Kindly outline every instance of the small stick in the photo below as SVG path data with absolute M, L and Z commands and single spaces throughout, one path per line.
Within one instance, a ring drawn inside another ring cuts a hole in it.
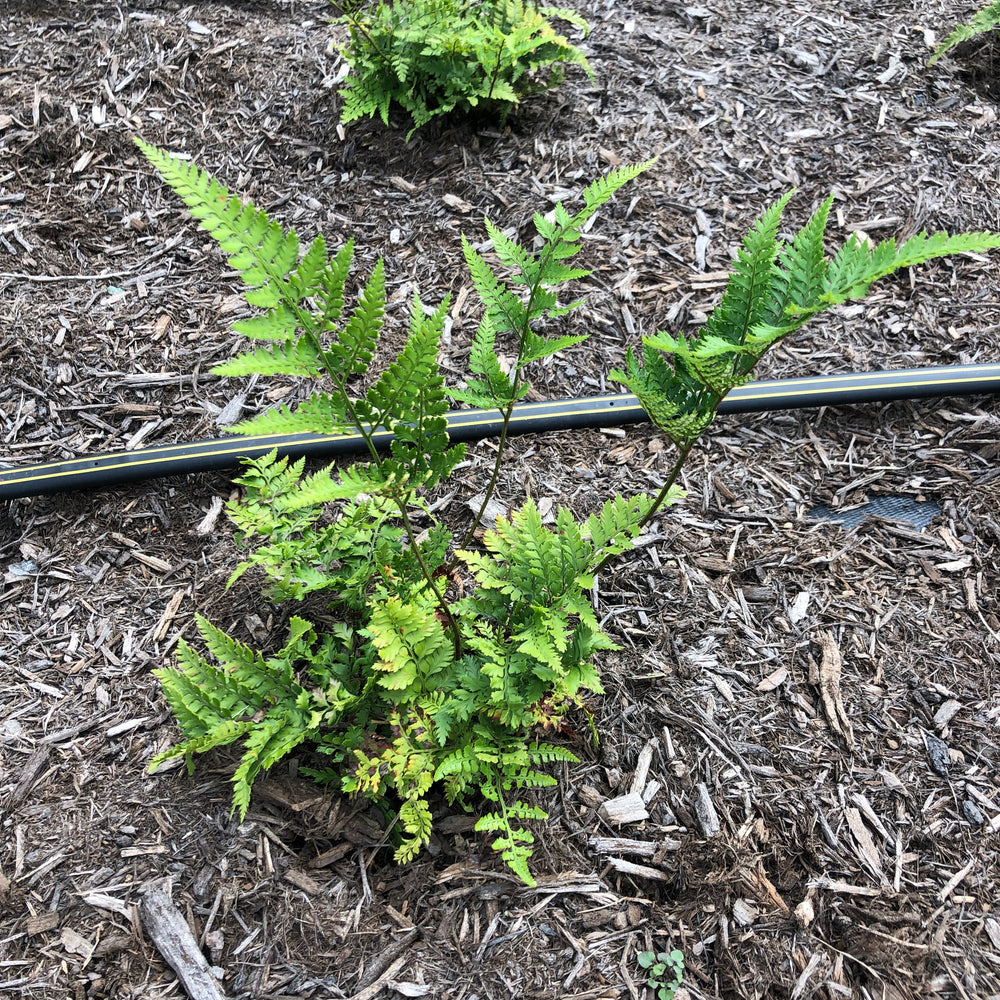
M 169 891 L 169 880 L 158 880 L 144 890 L 139 908 L 141 920 L 154 945 L 176 974 L 181 984 L 191 1000 L 219 1000 L 225 995 L 212 974 L 207 960 L 201 951 L 186 921 L 171 899 Z

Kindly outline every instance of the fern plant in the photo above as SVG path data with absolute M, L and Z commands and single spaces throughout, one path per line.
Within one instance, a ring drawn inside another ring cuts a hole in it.
M 556 31 L 551 22 L 559 19 L 588 32 L 587 23 L 570 9 L 538 6 L 536 0 L 380 0 L 364 12 L 342 4 L 339 22 L 349 26 L 349 43 L 341 50 L 354 72 L 343 85 L 342 123 L 377 115 L 388 126 L 390 106 L 395 103 L 412 116 L 413 125 L 406 138 L 437 115 L 484 106 L 505 115 L 527 94 L 558 85 L 564 77 L 563 64 L 577 64 L 593 76 L 583 52 Z
M 935 50 L 927 65 L 932 65 L 953 48 L 961 43 L 993 29 L 1000 23 L 1000 2 L 994 2 L 976 13 L 968 24 L 958 25 Z
M 563 509 L 549 529 L 530 502 L 486 535 L 486 553 L 466 551 L 472 533 L 458 546 L 431 511 L 427 496 L 465 455 L 447 440 L 445 414 L 449 404 L 436 359 L 448 301 L 429 311 L 414 297 L 406 342 L 396 358 L 365 387 L 379 344 L 385 312 L 385 280 L 378 262 L 349 308 L 347 290 L 354 250 L 350 241 L 332 256 L 319 236 L 306 247 L 251 205 L 244 205 L 198 167 L 140 142 L 140 147 L 224 251 L 244 281 L 246 298 L 261 313 L 234 326 L 257 345 L 213 370 L 223 375 L 282 374 L 325 380 L 325 386 L 295 408 L 281 406 L 232 429 L 245 434 L 358 431 L 368 446 L 368 460 L 312 472 L 273 455 L 249 462 L 239 482 L 246 492 L 228 511 L 249 553 L 229 582 L 251 569 L 263 571 L 276 602 L 323 595 L 337 615 L 337 624 L 322 630 L 299 615 L 291 618 L 289 644 L 269 659 L 199 619 L 208 656 L 183 645 L 177 663 L 158 674 L 186 739 L 155 758 L 152 764 L 240 741 L 244 757 L 234 777 L 234 810 L 245 813 L 254 776 L 306 739 L 332 761 L 312 772 L 317 779 L 398 807 L 399 860 L 412 858 L 432 833 L 428 795 L 438 782 L 456 804 L 478 793 L 491 805 L 478 824 L 502 856 L 526 881 L 533 834 L 523 824 L 545 814 L 518 796 L 552 782 L 540 765 L 575 759 L 569 751 L 532 739 L 535 724 L 553 726 L 600 683 L 592 658 L 600 650 L 617 648 L 599 627 L 588 599 L 595 565 L 630 546 L 652 498 L 617 498 L 580 525 Z M 548 336 L 543 323 L 569 309 L 558 302 L 559 287 L 589 272 L 568 265 L 580 247 L 581 228 L 641 167 L 629 167 L 602 178 L 585 189 L 583 209 L 572 215 L 560 204 L 550 219 L 538 217 L 542 247 L 526 249 L 488 222 L 500 262 L 496 269 L 466 241 L 465 253 L 486 309 L 476 338 L 470 383 L 450 395 L 503 410 L 505 433 L 513 406 L 528 390 L 527 367 L 584 338 Z M 497 347 L 513 345 L 516 359 L 511 378 L 502 373 Z M 465 598 L 448 589 L 460 562 L 472 590 Z M 379 453 L 373 435 L 393 431 L 391 451 Z
M 523 245 L 486 220 L 496 263 L 463 239 L 464 255 L 483 307 L 464 388 L 446 389 L 436 361 L 448 300 L 429 310 L 414 296 L 404 347 L 380 373 L 372 372 L 385 316 L 385 280 L 378 262 L 348 307 L 352 243 L 330 255 L 320 235 L 306 247 L 250 204 L 244 205 L 198 167 L 140 142 L 141 149 L 227 254 L 258 314 L 235 327 L 258 344 L 214 370 L 225 375 L 289 374 L 317 380 L 316 392 L 295 408 L 281 406 L 233 428 L 237 433 L 358 432 L 367 446 L 367 460 L 307 473 L 304 464 L 270 456 L 248 462 L 228 511 L 249 554 L 232 574 L 264 573 L 272 600 L 326 602 L 330 621 L 322 625 L 290 614 L 288 641 L 273 655 L 257 651 L 199 617 L 204 653 L 182 642 L 176 663 L 156 672 L 185 738 L 153 759 L 152 765 L 240 742 L 243 755 L 234 775 L 233 809 L 245 815 L 255 777 L 304 742 L 318 750 L 321 765 L 303 772 L 349 793 L 366 795 L 397 819 L 397 860 L 413 858 L 432 836 L 431 794 L 439 786 L 449 802 L 466 808 L 486 802 L 476 826 L 517 874 L 530 884 L 531 824 L 547 815 L 526 793 L 555 783 L 545 766 L 575 762 L 573 752 L 536 734 L 560 727 L 567 711 L 602 690 L 595 656 L 616 646 L 597 621 L 589 597 L 597 568 L 629 548 L 648 519 L 681 496 L 675 484 L 683 462 L 730 390 L 746 381 L 765 350 L 822 310 L 864 294 L 873 281 L 897 269 L 941 255 L 1000 246 L 1000 237 L 989 234 L 917 236 L 898 246 L 891 240 L 875 246 L 853 237 L 829 260 L 823 250 L 829 198 L 789 244 L 776 236 L 787 197 L 765 213 L 745 239 L 727 288 L 706 326 L 693 335 L 645 337 L 641 359 L 630 352 L 619 379 L 637 394 L 653 420 L 677 446 L 677 459 L 657 495 L 615 496 L 581 523 L 564 507 L 547 526 L 531 500 L 486 531 L 480 549 L 471 546 L 482 509 L 459 540 L 436 517 L 430 497 L 465 454 L 446 435 L 447 398 L 502 412 L 504 426 L 483 509 L 497 485 L 512 408 L 528 392 L 530 365 L 585 338 L 552 334 L 545 322 L 574 308 L 558 299 L 562 286 L 589 273 L 571 262 L 580 250 L 582 230 L 604 202 L 651 164 L 621 168 L 587 186 L 575 215 L 562 205 L 535 219 L 539 245 Z M 388 454 L 375 448 L 374 434 L 394 432 Z M 503 368 L 498 350 L 514 360 Z

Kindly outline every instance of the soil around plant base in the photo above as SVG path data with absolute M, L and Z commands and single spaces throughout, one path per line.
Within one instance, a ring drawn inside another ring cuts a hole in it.
M 221 753 L 149 775 L 148 761 L 178 736 L 151 671 L 168 663 L 199 612 L 262 647 L 280 637 L 287 609 L 269 606 L 250 577 L 224 589 L 239 554 L 219 504 L 235 491 L 230 477 L 208 474 L 4 504 L 0 512 L 0 993 L 35 998 L 165 998 L 185 995 L 146 916 L 165 891 L 227 998 L 648 998 L 639 952 L 681 950 L 689 998 L 984 998 L 999 995 L 1000 667 L 1000 402 L 974 397 L 721 418 L 687 469 L 686 496 L 595 584 L 596 609 L 622 650 L 601 660 L 606 693 L 589 701 L 600 743 L 593 746 L 583 713 L 558 737 L 581 758 L 539 802 L 552 817 L 536 829 L 536 889 L 519 885 L 472 827 L 475 817 L 438 805 L 432 846 L 412 865 L 394 866 L 382 817 L 299 778 L 300 754 L 259 781 L 245 822 L 230 817 L 231 756 Z M 451 325 L 441 364 L 459 382 L 478 318 L 459 238 L 484 242 L 483 214 L 529 238 L 532 220 L 612 166 L 658 156 L 657 164 L 602 211 L 587 235 L 586 304 L 564 323 L 592 336 L 536 373 L 539 399 L 595 393 L 643 333 L 696 328 L 721 292 L 734 248 L 759 212 L 793 186 L 789 229 L 835 191 L 830 248 L 860 230 L 878 239 L 926 230 L 999 230 L 994 41 L 980 38 L 928 69 L 931 46 L 971 13 L 958 2 L 889 3 L 578 3 L 594 29 L 585 43 L 596 81 L 573 70 L 559 91 L 533 97 L 505 122 L 455 117 L 431 124 L 405 144 L 406 120 L 338 127 L 336 31 L 326 2 L 59 2 L 6 2 L 0 54 L 0 460 L 12 464 L 215 436 L 232 421 L 303 393 L 291 380 L 219 380 L 208 371 L 241 347 L 229 326 L 245 307 L 223 258 L 133 148 L 133 135 L 189 156 L 304 236 L 356 241 L 361 273 L 384 257 L 397 339 L 414 289 L 430 304 L 451 293 Z M 898 275 L 774 351 L 760 377 L 996 361 L 1000 352 L 997 256 L 967 254 Z M 568 504 L 583 517 L 613 493 L 656 487 L 671 450 L 647 425 L 518 439 L 499 491 L 502 503 Z M 881 516 L 850 526 L 809 516 L 894 496 L 937 511 L 922 528 Z M 493 454 L 482 442 L 453 482 L 448 517 L 465 518 Z M 613 825 L 614 800 L 636 792 L 648 818 Z

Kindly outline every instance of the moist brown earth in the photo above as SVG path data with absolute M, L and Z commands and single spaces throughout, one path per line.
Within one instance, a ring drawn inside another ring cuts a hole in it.
M 601 661 L 607 694 L 588 701 L 601 742 L 595 749 L 582 712 L 563 739 L 582 758 L 540 802 L 552 816 L 537 828 L 536 889 L 519 885 L 464 816 L 441 804 L 434 841 L 416 863 L 397 868 L 370 813 L 295 776 L 307 753 L 280 765 L 259 785 L 244 823 L 230 817 L 231 754 L 148 775 L 148 762 L 178 736 L 151 670 L 169 663 L 199 613 L 265 648 L 283 624 L 250 577 L 224 590 L 239 553 L 217 502 L 235 491 L 229 474 L 203 474 L 4 503 L 0 520 L 0 994 L 26 997 L 147 998 L 185 995 L 140 912 L 144 887 L 165 885 L 228 997 L 649 998 L 637 953 L 680 949 L 689 997 L 982 998 L 1000 995 L 997 835 L 1000 828 L 999 404 L 995 397 L 961 397 L 720 418 L 685 473 L 687 496 L 597 582 L 597 609 L 622 651 Z M 600 213 L 587 238 L 586 306 L 565 322 L 592 335 L 536 374 L 539 397 L 594 394 L 644 332 L 695 329 L 719 295 L 735 246 L 758 213 L 793 186 L 792 229 L 832 190 L 831 248 L 859 229 L 878 239 L 926 230 L 1000 230 L 995 42 L 980 38 L 929 69 L 930 47 L 973 11 L 959 2 L 685 4 L 583 0 L 594 81 L 574 69 L 560 90 L 530 98 L 506 121 L 449 117 L 404 140 L 407 120 L 338 126 L 340 61 L 327 3 L 5 2 L 0 11 L 0 458 L 12 465 L 222 435 L 221 425 L 303 391 L 290 381 L 217 379 L 208 370 L 241 346 L 229 325 L 245 308 L 222 257 L 133 148 L 133 135 L 186 154 L 306 237 L 355 238 L 362 271 L 383 255 L 397 326 L 415 287 L 430 304 L 451 293 L 453 323 L 442 361 L 449 380 L 461 380 L 478 315 L 458 238 L 484 241 L 483 214 L 529 238 L 532 213 L 568 201 L 611 164 L 659 160 Z M 900 274 L 772 352 L 759 375 L 773 377 L 998 361 L 998 257 L 968 254 Z M 505 504 L 529 494 L 588 513 L 612 493 L 657 486 L 671 451 L 647 425 L 517 439 L 500 489 Z M 809 514 L 895 496 L 937 505 L 924 528 L 876 516 L 853 528 Z M 478 444 L 452 486 L 455 518 L 482 487 L 492 447 Z M 612 827 L 599 806 L 635 788 L 647 800 L 648 820 Z

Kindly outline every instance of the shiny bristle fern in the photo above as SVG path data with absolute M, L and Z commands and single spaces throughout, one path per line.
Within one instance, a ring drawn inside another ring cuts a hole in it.
M 506 115 L 528 93 L 557 85 L 563 78 L 563 65 L 577 64 L 593 76 L 584 53 L 556 31 L 551 22 L 561 20 L 588 32 L 587 22 L 567 8 L 540 6 L 532 0 L 408 0 L 404 3 L 379 0 L 360 12 L 353 5 L 332 0 L 342 11 L 339 22 L 349 27 L 349 43 L 340 49 L 353 70 L 342 87 L 343 105 L 341 119 L 345 124 L 364 117 L 379 117 L 388 126 L 390 108 L 396 103 L 412 117 L 413 125 L 406 138 L 436 116 L 481 107 Z
M 650 517 L 682 496 L 675 485 L 684 461 L 729 391 L 745 382 L 766 350 L 824 309 L 865 294 L 873 281 L 900 268 L 938 256 L 1000 246 L 996 234 L 914 236 L 898 247 L 892 239 L 874 246 L 853 236 L 830 260 L 823 249 L 830 198 L 788 243 L 777 237 L 785 197 L 765 213 L 745 238 L 721 301 L 701 331 L 645 337 L 641 362 L 630 350 L 625 371 L 612 373 L 639 397 L 651 418 L 677 446 L 677 457 L 655 496 L 614 497 L 583 522 L 558 506 L 547 524 L 532 500 L 486 529 L 480 549 L 472 543 L 497 485 L 513 406 L 528 393 L 530 366 L 586 339 L 580 332 L 553 334 L 547 321 L 573 310 L 559 299 L 563 286 L 590 273 L 571 263 L 581 250 L 583 229 L 619 189 L 653 164 L 621 168 L 587 186 L 575 214 L 561 205 L 534 218 L 538 239 L 524 246 L 487 219 L 492 255 L 463 240 L 464 257 L 483 306 L 465 387 L 446 390 L 436 359 L 447 316 L 447 299 L 429 309 L 414 295 L 403 347 L 389 364 L 375 370 L 386 320 L 385 277 L 379 261 L 356 294 L 351 291 L 352 242 L 330 255 L 321 235 L 304 248 L 296 236 L 186 161 L 140 142 L 141 149 L 225 252 L 257 314 L 234 324 L 237 331 L 258 344 L 213 370 L 229 376 L 283 374 L 318 380 L 319 388 L 297 407 L 279 406 L 233 428 L 236 433 L 357 432 L 368 446 L 367 460 L 310 471 L 273 455 L 248 462 L 228 512 L 249 553 L 229 582 L 254 569 L 263 572 L 273 601 L 327 601 L 324 627 L 290 614 L 287 643 L 268 656 L 198 618 L 205 654 L 181 642 L 176 664 L 156 671 L 184 738 L 155 756 L 151 766 L 239 742 L 243 754 L 234 774 L 233 809 L 244 815 L 256 776 L 305 743 L 327 758 L 326 765 L 300 771 L 396 811 L 397 860 L 412 859 L 432 836 L 432 796 L 437 788 L 456 806 L 487 805 L 476 826 L 515 873 L 530 884 L 531 823 L 547 816 L 530 794 L 555 782 L 541 767 L 576 760 L 568 748 L 536 741 L 537 727 L 559 729 L 569 711 L 602 690 L 596 657 L 617 648 L 595 615 L 590 597 L 598 568 L 629 548 Z M 437 517 L 430 493 L 450 475 L 465 453 L 447 437 L 448 397 L 500 413 L 499 447 L 481 505 L 458 543 Z M 388 453 L 374 447 L 378 430 L 393 432 Z

